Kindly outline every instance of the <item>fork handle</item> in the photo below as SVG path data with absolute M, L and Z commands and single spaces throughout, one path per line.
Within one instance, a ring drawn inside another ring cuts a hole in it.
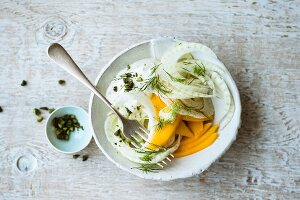
M 113 108 L 111 103 L 99 92 L 97 88 L 92 85 L 92 84 L 84 74 L 82 71 L 67 52 L 60 44 L 56 43 L 53 43 L 48 49 L 48 54 L 51 59 L 62 68 L 72 75 L 78 80 L 82 83 L 88 88 L 96 95 L 110 108 L 120 117 L 122 118 L 122 116 L 118 111 Z

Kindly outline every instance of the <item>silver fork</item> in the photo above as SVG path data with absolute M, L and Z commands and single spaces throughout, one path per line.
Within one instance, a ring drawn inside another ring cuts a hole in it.
M 98 90 L 87 78 L 71 57 L 67 52 L 60 44 L 54 43 L 48 49 L 48 54 L 51 59 L 62 68 L 72 75 L 78 80 L 82 83 L 88 88 L 98 97 L 118 116 L 121 121 L 123 125 L 123 134 L 127 139 L 131 140 L 131 143 L 134 147 L 139 148 L 141 147 L 139 143 L 140 139 L 146 141 L 149 133 L 147 129 L 143 126 L 136 120 L 131 120 L 127 119 L 120 114 L 118 110 L 114 109 L 112 105 Z M 170 162 L 174 156 L 171 154 L 165 159 Z M 163 165 L 167 165 L 166 161 L 162 160 Z M 159 166 L 164 167 L 159 162 Z

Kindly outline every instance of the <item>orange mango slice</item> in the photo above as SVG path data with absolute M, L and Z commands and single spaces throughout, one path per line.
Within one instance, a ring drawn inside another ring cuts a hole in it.
M 217 133 L 212 133 L 207 139 L 202 142 L 197 144 L 197 145 L 192 148 L 179 149 L 175 151 L 173 155 L 177 158 L 186 156 L 197 152 L 206 148 L 212 144 L 217 139 L 218 135 Z
M 203 128 L 203 122 L 188 122 L 187 124 L 190 129 L 194 134 L 196 136 L 200 134 L 202 132 Z
M 178 126 L 182 120 L 181 121 L 181 116 L 177 115 L 175 119 L 172 123 L 167 123 L 162 126 L 164 127 L 158 128 L 157 128 L 152 138 L 147 147 L 148 148 L 152 150 L 154 150 L 158 148 L 159 147 L 165 146 L 169 141 L 175 134 Z M 155 109 L 156 117 L 157 119 L 159 116 L 159 112 L 167 106 L 157 95 L 153 94 L 151 97 L 151 101 Z
M 157 95 L 153 94 L 151 97 L 151 101 L 155 109 L 156 117 L 160 116 L 159 115 L 159 111 L 167 106 Z
M 194 135 L 190 129 L 189 129 L 184 121 L 181 121 L 176 130 L 176 133 L 179 135 L 191 138 L 192 137 L 194 137 Z
M 177 115 L 173 123 L 169 123 L 165 124 L 162 128 L 157 128 L 152 139 L 151 138 L 150 144 L 146 147 L 152 150 L 154 150 L 158 148 L 159 147 L 165 146 L 169 141 L 175 134 L 177 128 L 181 121 L 181 116 Z
M 213 126 L 201 136 L 194 140 L 187 143 L 182 144 L 182 142 L 180 145 L 178 149 L 176 150 L 181 151 L 187 149 L 193 148 L 197 145 L 203 142 L 209 138 L 212 134 L 216 133 L 217 129 L 218 129 L 218 125 L 215 125 Z
M 211 127 L 212 123 L 207 123 L 205 124 L 204 124 L 202 132 L 198 134 L 199 135 L 192 137 L 194 138 L 183 138 L 180 143 L 180 145 L 184 145 L 185 144 L 190 143 L 196 140 L 206 132 L 207 132 L 207 130 Z

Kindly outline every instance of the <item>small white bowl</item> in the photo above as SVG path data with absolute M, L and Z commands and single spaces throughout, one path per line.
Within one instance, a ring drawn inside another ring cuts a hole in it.
M 234 100 L 235 110 L 232 119 L 229 123 L 223 130 L 219 131 L 219 136 L 213 144 L 207 148 L 194 154 L 184 157 L 175 159 L 165 168 L 155 173 L 145 173 L 139 170 L 135 169 L 137 165 L 125 158 L 109 143 L 105 134 L 104 125 L 109 109 L 102 101 L 92 94 L 90 99 L 89 108 L 90 119 L 93 131 L 93 136 L 96 143 L 109 160 L 113 162 L 117 166 L 122 169 L 137 176 L 147 179 L 162 180 L 166 181 L 171 180 L 190 177 L 201 173 L 209 167 L 214 162 L 222 156 L 231 145 L 236 138 L 237 132 L 241 122 L 241 105 L 239 93 L 236 85 L 228 71 L 228 75 L 224 78 L 230 90 Z M 155 39 L 136 44 L 126 49 L 115 56 L 102 70 L 96 80 L 95 84 L 101 93 L 105 94 L 108 86 L 119 71 L 129 64 L 144 58 L 154 57 L 160 59 L 166 50 L 180 42 L 177 40 L 165 38 L 160 39 Z
M 92 137 L 92 131 L 91 131 L 87 112 L 83 109 L 79 107 L 75 106 L 64 106 L 66 107 L 61 107 L 57 109 L 53 112 L 51 114 L 48 118 L 46 124 L 45 130 L 47 139 L 51 146 L 56 150 L 62 153 L 71 154 L 73 154 L 80 151 L 86 147 L 90 142 Z M 57 139 L 55 132 L 55 128 L 52 124 L 52 120 L 56 117 L 60 117 L 67 114 L 71 114 L 75 115 L 77 119 L 81 126 L 83 126 L 83 131 L 82 129 L 76 130 L 70 134 L 70 136 L 69 140 L 61 140 Z

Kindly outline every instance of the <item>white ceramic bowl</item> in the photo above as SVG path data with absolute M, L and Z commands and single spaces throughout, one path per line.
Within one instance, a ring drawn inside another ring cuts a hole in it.
M 62 153 L 71 154 L 73 154 L 80 151 L 86 147 L 90 142 L 92 138 L 92 133 L 89 122 L 87 112 L 83 109 L 79 107 L 75 106 L 65 106 L 57 109 L 48 117 L 45 128 L 46 137 L 50 145 L 56 150 Z M 66 141 L 57 139 L 56 135 L 55 134 L 55 128 L 52 124 L 52 120 L 56 117 L 60 117 L 67 114 L 71 114 L 75 115 L 79 123 L 84 127 L 83 131 L 82 129 L 76 130 L 70 134 L 70 139 Z
M 115 149 L 107 140 L 104 129 L 104 123 L 109 110 L 105 104 L 95 96 L 92 94 L 90 99 L 89 108 L 90 120 L 94 133 L 93 134 L 96 143 L 109 160 L 116 164 L 120 168 L 130 173 L 146 179 L 165 180 L 165 181 L 174 179 L 190 177 L 199 174 L 205 170 L 223 154 L 231 145 L 236 138 L 237 132 L 240 125 L 241 106 L 239 93 L 235 83 L 231 76 L 230 75 L 224 78 L 234 98 L 235 110 L 232 120 L 224 129 L 219 132 L 220 135 L 214 143 L 209 147 L 201 151 L 186 157 L 174 159 L 168 167 L 156 173 L 145 173 L 132 167 L 136 166 L 135 164 L 128 160 L 115 150 Z M 176 40 L 165 38 L 160 38 L 147 41 L 131 46 L 118 54 L 103 68 L 98 77 L 95 84 L 102 94 L 104 95 L 109 84 L 118 72 L 125 66 L 136 61 L 144 58 L 153 57 L 160 59 L 162 54 L 169 48 L 175 44 Z

